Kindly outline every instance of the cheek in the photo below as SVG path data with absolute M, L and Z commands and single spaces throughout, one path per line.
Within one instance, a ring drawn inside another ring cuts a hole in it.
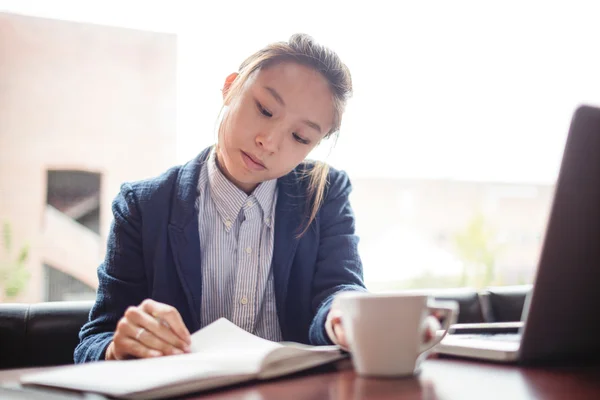
M 292 138 L 291 141 L 291 146 L 293 150 L 293 158 L 298 161 L 298 163 L 302 162 L 310 153 L 312 151 L 319 145 L 317 144 L 312 145 L 314 142 L 308 145 L 300 144 L 296 140 Z
M 235 139 L 239 134 L 239 129 L 240 123 L 238 122 L 239 116 L 237 112 L 231 111 L 226 115 L 222 122 L 222 129 L 220 129 L 219 140 L 226 144 L 226 145 L 230 145 L 236 141 Z
M 226 135 L 231 142 L 235 142 L 241 139 L 252 135 L 253 132 L 260 128 L 260 123 L 250 110 L 248 110 L 243 107 L 230 112 L 229 125 L 226 130 Z
M 293 140 L 285 140 L 285 146 L 284 151 L 281 151 L 279 155 L 279 164 L 281 171 L 289 172 L 292 170 L 302 162 L 303 162 L 313 148 L 307 146 L 299 145 Z

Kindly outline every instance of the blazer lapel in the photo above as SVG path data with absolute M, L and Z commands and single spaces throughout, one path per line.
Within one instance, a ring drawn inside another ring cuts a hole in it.
M 274 240 L 274 244 L 272 268 L 274 277 L 276 304 L 279 322 L 282 329 L 285 325 L 285 305 L 289 278 L 292 262 L 297 248 L 298 242 L 297 235 L 302 231 L 301 223 L 303 218 L 306 198 L 299 194 L 299 178 L 296 172 L 294 171 L 279 179 L 278 184 L 278 197 L 276 207 Z
M 168 232 L 174 263 L 191 311 L 194 318 L 195 330 L 200 328 L 201 293 L 202 277 L 198 216 L 195 205 L 197 197 L 197 187 L 200 171 L 209 154 L 210 148 L 205 150 L 194 160 L 182 167 L 178 179 L 173 196 Z

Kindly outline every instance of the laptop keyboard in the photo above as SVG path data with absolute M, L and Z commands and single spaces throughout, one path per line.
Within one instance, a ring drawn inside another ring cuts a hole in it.
M 468 339 L 489 340 L 493 341 L 514 342 L 519 342 L 521 339 L 521 334 L 515 333 L 511 334 L 468 334 L 452 335 L 453 338 L 460 339 Z

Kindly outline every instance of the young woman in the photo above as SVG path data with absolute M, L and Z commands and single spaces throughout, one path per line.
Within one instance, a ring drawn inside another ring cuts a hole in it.
M 305 158 L 320 141 L 338 133 L 345 105 L 352 91 L 350 72 L 333 51 L 316 43 L 307 35 L 293 35 L 289 41 L 271 44 L 247 58 L 237 72 L 227 76 L 223 88 L 224 106 L 216 145 L 201 152 L 197 158 L 156 178 L 124 185 L 113 204 L 114 220 L 109 237 L 106 258 L 98 269 L 99 283 L 97 298 L 89 319 L 80 332 L 80 343 L 75 351 L 75 362 L 179 354 L 189 351 L 190 334 L 223 316 L 246 330 L 271 341 L 293 341 L 317 345 L 335 343 L 347 346 L 338 311 L 330 307 L 335 294 L 347 290 L 364 290 L 361 261 L 358 255 L 353 213 L 348 198 L 352 187 L 346 174 Z

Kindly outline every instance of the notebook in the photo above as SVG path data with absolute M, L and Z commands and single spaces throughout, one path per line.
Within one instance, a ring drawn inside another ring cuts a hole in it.
M 260 338 L 238 327 L 227 319 L 222 318 L 192 334 L 192 352 L 188 354 L 145 359 L 118 361 L 104 361 L 54 368 L 42 372 L 25 375 L 21 379 L 22 386 L 39 385 L 72 390 L 97 393 L 118 398 L 133 399 L 152 399 L 181 395 L 252 380 L 264 380 L 289 374 L 342 359 L 348 356 L 336 346 L 311 346 L 288 342 L 278 343 Z
M 443 339 L 436 349 L 438 353 L 457 356 L 505 362 L 529 363 L 567 360 L 600 359 L 600 342 L 597 337 L 600 327 L 600 313 L 596 312 L 600 300 L 600 206 L 600 108 L 581 106 L 575 111 L 568 134 L 535 280 L 534 286 L 526 300 L 520 325 L 492 324 L 481 326 L 481 333 L 473 333 L 476 326 L 460 327 Z M 461 330 L 469 334 L 456 334 Z M 532 163 L 536 157 L 532 153 Z

